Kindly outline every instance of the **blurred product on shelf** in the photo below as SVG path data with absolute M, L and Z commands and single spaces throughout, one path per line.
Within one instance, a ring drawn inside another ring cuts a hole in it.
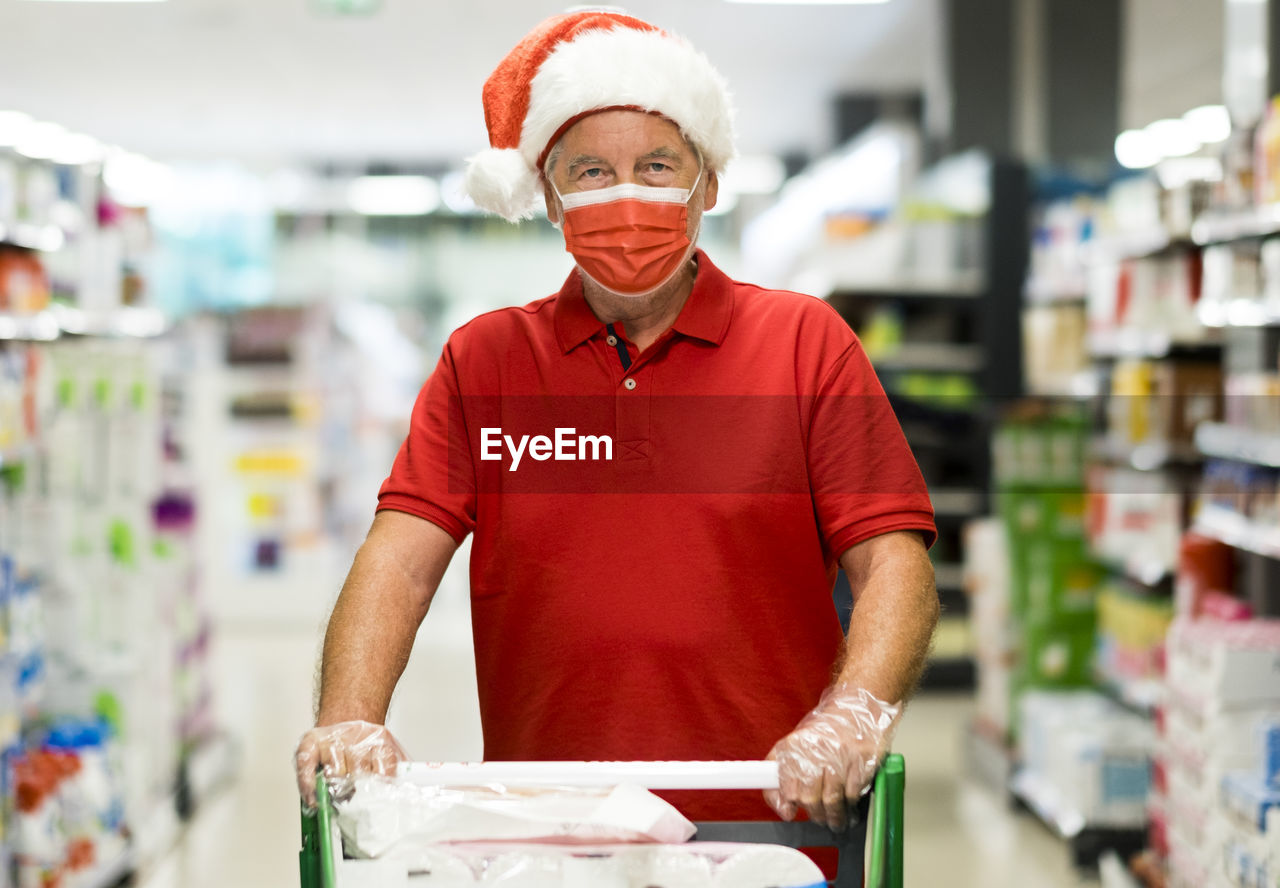
M 1167 856 L 1170 885 L 1179 888 L 1212 884 L 1217 873 L 1228 877 L 1232 884 L 1273 884 L 1253 880 L 1277 862 L 1265 849 L 1277 839 L 1275 810 L 1280 809 L 1280 797 L 1271 784 L 1275 727 L 1280 719 L 1280 682 L 1276 670 L 1280 660 L 1280 620 L 1194 620 L 1180 617 L 1172 624 L 1167 641 L 1167 691 L 1157 771 L 1163 790 L 1152 802 L 1156 850 Z
M 1152 586 L 1159 584 L 1172 575 L 1176 567 L 1180 535 L 1185 525 L 1186 499 L 1177 481 L 1162 473 L 1099 464 L 1090 466 L 1087 475 L 1089 492 L 1087 528 L 1090 551 L 1097 557 L 1123 574 L 1141 583 Z
M 1178 616 L 1195 618 L 1204 615 L 1206 606 L 1215 599 L 1229 598 L 1231 591 L 1235 586 L 1235 566 L 1233 549 L 1221 541 L 1188 530 L 1181 536 L 1174 602 L 1175 611 Z
M 150 240 L 146 211 L 116 205 L 103 183 L 100 163 L 75 166 L 28 160 L 0 150 L 0 638 L 0 864 L 7 874 L 11 850 L 19 884 L 112 885 L 169 845 L 178 826 L 177 794 L 189 761 L 216 737 L 208 658 L 209 612 L 192 545 L 197 511 L 182 427 L 187 423 L 182 341 L 145 338 L 162 331 L 166 324 L 142 305 Z
M 1030 689 L 1089 687 L 1096 618 L 1096 588 L 1103 574 L 1086 551 L 1083 473 L 1087 425 L 1082 412 L 1064 407 L 1041 411 L 1029 405 L 1011 414 L 997 429 L 992 443 L 997 506 L 1007 544 L 1008 605 L 1000 607 L 998 578 L 986 577 L 989 588 L 971 591 L 976 602 L 993 595 L 983 607 L 985 622 L 976 632 L 984 651 L 979 660 L 979 699 L 991 699 L 1006 687 L 1010 696 L 1007 712 L 997 703 L 988 703 L 989 715 L 997 715 L 1006 742 L 1018 729 L 1020 700 Z M 990 531 L 979 531 L 970 537 L 993 556 L 1000 546 Z M 1004 612 L 1007 626 L 998 626 Z
M 1159 702 L 1163 675 L 1164 639 L 1173 616 L 1173 608 L 1169 599 L 1136 592 L 1132 586 L 1112 581 L 1104 585 L 1098 595 L 1098 632 L 1093 668 L 1098 682 L 1114 691 L 1121 699 L 1138 708 L 1154 708 Z
M 1151 762 L 1156 743 L 1154 725 L 1093 691 L 1035 691 L 1025 694 L 1020 709 L 1019 745 L 1021 766 L 1014 788 L 1043 814 L 1048 812 L 1065 838 L 1074 838 L 1086 829 L 1142 829 L 1146 822 L 1146 806 L 1151 783 Z
M 1217 362 L 1192 361 L 1172 359 L 1159 361 L 1130 359 L 1117 361 L 1112 370 L 1111 392 L 1107 404 L 1108 416 L 1107 443 L 1120 448 L 1130 448 L 1144 445 L 1161 451 L 1158 462 L 1173 461 L 1192 450 L 1195 427 L 1202 422 L 1220 420 L 1223 409 L 1223 376 Z
M 967 522 L 963 530 L 964 588 L 968 599 L 976 669 L 975 713 L 975 729 L 991 742 L 1003 747 L 1011 733 L 1012 680 L 1018 649 L 1012 630 L 1008 535 L 1003 524 L 997 519 L 984 518 Z
M 86 884 L 78 879 L 92 876 L 116 864 L 126 851 L 126 834 L 118 773 L 111 763 L 116 744 L 99 722 L 62 721 L 51 724 L 39 746 L 15 754 L 9 764 L 13 786 L 16 873 L 19 885 Z
M 23 315 L 36 313 L 47 308 L 50 300 L 50 287 L 47 274 L 37 254 L 25 248 L 0 243 L 0 311 Z
M 1022 314 L 1025 371 L 1028 391 L 1034 393 L 1066 396 L 1091 394 L 1094 384 L 1088 377 L 1089 364 L 1086 351 L 1087 324 L 1083 302 L 1076 304 L 1029 305 Z

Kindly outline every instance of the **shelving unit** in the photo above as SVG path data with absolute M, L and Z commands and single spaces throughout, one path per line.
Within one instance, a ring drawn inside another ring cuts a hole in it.
M 1074 865 L 1083 869 L 1095 869 L 1103 852 L 1115 851 L 1126 857 L 1144 848 L 1146 841 L 1146 825 L 1130 823 L 1090 823 L 1077 811 L 1064 804 L 1055 789 L 1026 771 L 1014 773 L 1010 783 L 1012 794 L 1056 836 L 1066 842 L 1071 852 Z
M 1195 443 L 1200 453 L 1206 456 L 1245 462 L 1257 465 L 1280 468 L 1280 435 L 1263 433 L 1247 428 L 1212 422 L 1203 422 L 1196 427 Z
M 828 282 L 827 299 L 856 330 L 878 312 L 888 311 L 903 319 L 904 342 L 867 350 L 929 485 L 938 531 L 936 579 L 947 619 L 965 619 L 969 608 L 960 567 L 960 531 L 966 521 L 989 512 L 990 464 L 989 431 L 1001 404 L 1022 393 L 1022 359 L 1018 312 L 1026 274 L 1027 244 L 1007 233 L 1026 229 L 1029 200 L 1028 172 L 1022 164 L 992 159 L 971 168 L 985 168 L 985 181 L 974 185 L 988 195 L 987 210 L 980 218 L 962 221 L 980 235 L 979 267 L 948 273 L 905 275 L 878 284 L 855 278 L 862 269 L 850 266 L 837 246 L 815 252 L 813 275 Z M 975 670 L 971 653 L 957 652 L 949 644 L 940 646 L 924 677 L 925 687 L 973 687 Z M 927 398 L 911 394 L 911 383 L 932 374 L 964 377 L 969 396 Z M 932 336 L 917 330 L 930 328 Z
M 1205 505 L 1200 508 L 1193 526 L 1197 532 L 1243 551 L 1273 559 L 1280 559 L 1280 528 L 1261 526 L 1229 510 L 1211 505 Z

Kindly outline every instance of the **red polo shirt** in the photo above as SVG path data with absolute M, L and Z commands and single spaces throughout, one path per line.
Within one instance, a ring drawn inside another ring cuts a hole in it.
M 814 705 L 829 680 L 843 640 L 831 597 L 838 555 L 878 533 L 908 529 L 935 536 L 929 496 L 899 426 L 860 345 L 846 323 L 820 299 L 731 281 L 699 251 L 696 286 L 673 326 L 642 354 L 617 331 L 615 338 L 588 308 L 576 270 L 555 296 L 482 315 L 454 332 L 414 408 L 410 432 L 380 493 L 379 508 L 403 511 L 436 523 L 458 540 L 475 533 L 470 569 L 474 641 L 486 760 L 759 760 Z M 694 820 L 771 817 L 757 793 L 671 796 Z

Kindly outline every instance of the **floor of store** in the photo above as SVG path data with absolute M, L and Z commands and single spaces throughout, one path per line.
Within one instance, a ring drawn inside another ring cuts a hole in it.
M 141 882 L 142 888 L 223 888 L 228 885 L 288 886 L 297 882 L 298 815 L 290 758 L 298 734 L 309 718 L 318 636 L 314 626 L 224 626 L 219 636 L 215 665 L 224 723 L 233 725 L 242 742 L 238 778 L 201 810 L 175 849 Z M 964 695 L 924 695 L 913 701 L 895 743 L 907 760 L 906 870 L 909 884 L 983 888 L 1055 888 L 1085 884 L 1069 866 L 1066 847 L 1027 814 L 1013 811 L 1003 799 L 963 776 L 962 735 L 973 703 Z M 481 746 L 470 656 L 470 634 L 460 556 L 452 566 L 419 637 L 392 713 L 391 724 L 412 756 L 445 761 L 478 757 Z

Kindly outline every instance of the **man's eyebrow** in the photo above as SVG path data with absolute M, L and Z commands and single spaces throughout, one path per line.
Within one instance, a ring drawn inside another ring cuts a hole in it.
M 566 167 L 570 169 L 577 166 L 585 164 L 590 164 L 607 165 L 606 161 L 601 158 L 594 156 L 580 154 L 571 158 Z
M 639 160 L 644 161 L 656 158 L 663 158 L 673 160 L 679 162 L 683 160 L 683 155 L 678 151 L 671 147 L 664 146 L 655 149 L 642 156 Z

